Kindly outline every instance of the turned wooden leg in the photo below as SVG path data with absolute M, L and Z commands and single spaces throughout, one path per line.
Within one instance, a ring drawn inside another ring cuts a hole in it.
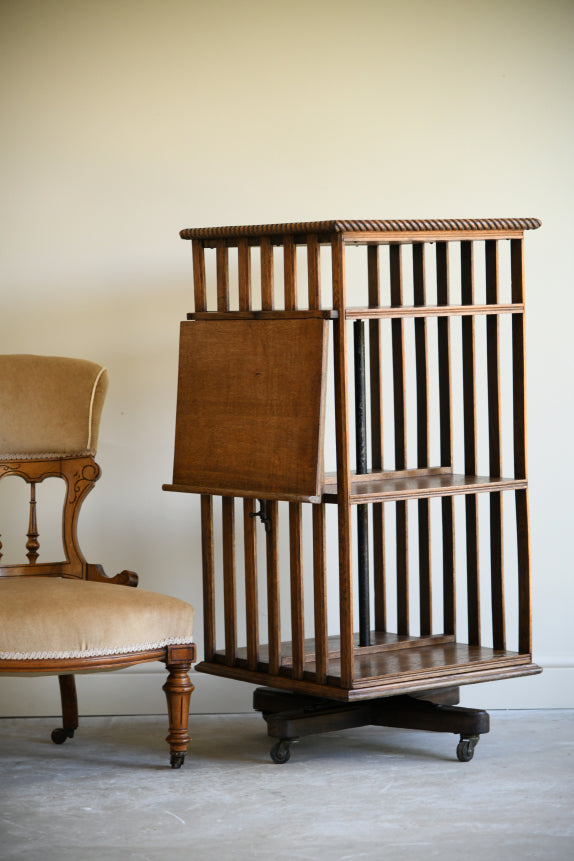
M 52 741 L 57 744 L 62 744 L 69 738 L 74 737 L 74 732 L 78 726 L 78 710 L 75 680 L 74 675 L 59 675 L 59 682 L 61 701 L 62 706 L 63 726 L 52 731 L 51 736 Z
M 167 680 L 163 687 L 167 700 L 169 723 L 169 734 L 166 739 L 170 747 L 170 763 L 172 768 L 180 768 L 184 761 L 188 743 L 190 739 L 188 732 L 188 723 L 190 696 L 194 689 L 188 675 L 192 662 L 195 657 L 195 649 L 191 646 L 176 646 L 168 648 L 168 654 L 166 665 L 169 675 Z

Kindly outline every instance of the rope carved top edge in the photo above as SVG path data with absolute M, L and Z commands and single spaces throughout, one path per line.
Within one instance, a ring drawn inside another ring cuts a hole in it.
M 538 218 L 496 218 L 494 219 L 446 219 L 394 220 L 340 220 L 278 224 L 190 228 L 181 230 L 179 235 L 183 239 L 217 239 L 301 234 L 357 232 L 384 232 L 393 233 L 439 231 L 459 231 L 524 230 L 537 229 L 542 225 Z

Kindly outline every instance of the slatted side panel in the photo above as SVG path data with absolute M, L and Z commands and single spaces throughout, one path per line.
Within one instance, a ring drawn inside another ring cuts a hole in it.
M 504 387 L 510 385 L 509 359 L 513 348 L 513 404 L 519 427 L 523 419 L 524 403 L 523 263 L 520 241 L 439 241 L 433 251 L 422 243 L 388 247 L 390 306 L 407 312 L 387 321 L 391 379 L 386 378 L 381 353 L 380 319 L 369 318 L 369 389 L 371 471 L 383 470 L 383 407 L 393 412 L 395 470 L 445 470 L 500 479 L 513 470 L 503 470 L 502 451 L 505 432 L 508 446 L 510 410 L 503 408 Z M 509 612 L 505 584 L 505 559 L 509 556 L 503 538 L 503 492 L 469 493 L 463 499 L 417 500 L 386 504 L 390 510 L 388 527 L 373 504 L 373 558 L 370 571 L 375 590 L 374 613 L 376 629 L 414 635 L 457 634 L 457 590 L 461 615 L 460 638 L 474 644 L 492 645 L 497 651 L 507 649 Z M 526 492 L 516 493 L 519 560 L 520 650 L 528 650 L 530 632 L 529 554 L 526 536 L 528 521 Z M 372 245 L 366 249 L 367 309 L 381 307 L 381 249 Z M 385 540 L 396 577 L 397 620 L 386 618 L 394 600 L 392 584 L 384 579 Z M 514 430 L 515 476 L 526 476 L 524 434 Z M 413 308 L 434 308 L 428 318 L 410 313 Z M 436 283 L 436 306 L 450 310 L 443 317 L 435 312 L 432 294 Z M 456 585 L 457 555 L 465 579 Z M 455 531 L 455 510 L 461 508 L 458 535 Z M 510 297 L 518 312 L 508 317 Z M 410 517 L 416 516 L 417 529 L 408 529 Z M 512 298 L 510 294 L 510 263 L 512 267 Z M 496 313 L 484 313 L 491 306 L 496 306 Z M 490 609 L 482 618 L 481 605 Z M 409 556 L 418 563 L 410 567 Z M 508 648 L 515 649 L 514 636 Z

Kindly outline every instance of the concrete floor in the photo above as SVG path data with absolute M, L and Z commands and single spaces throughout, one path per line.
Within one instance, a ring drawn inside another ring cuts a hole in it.
M 187 761 L 180 771 L 169 769 L 164 717 L 84 718 L 75 738 L 59 748 L 49 741 L 49 731 L 58 723 L 51 719 L 0 719 L 0 859 L 30 861 L 90 861 L 189 859 L 264 859 L 348 861 L 378 859 L 397 861 L 439 858 L 443 861 L 537 859 L 567 861 L 574 858 L 574 712 L 570 711 L 491 712 L 491 732 L 482 739 L 470 764 L 457 762 L 455 736 L 369 727 L 304 739 L 292 748 L 291 762 L 282 766 L 271 763 L 264 722 L 259 715 L 191 716 L 192 741 Z

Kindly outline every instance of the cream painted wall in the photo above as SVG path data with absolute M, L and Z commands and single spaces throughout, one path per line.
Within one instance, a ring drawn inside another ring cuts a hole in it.
M 567 487 L 572 420 L 572 278 L 571 265 L 574 129 L 572 106 L 574 7 L 568 0 L 405 0 L 305 1 L 160 0 L 4 0 L 0 8 L 0 81 L 3 119 L 0 216 L 3 248 L 0 350 L 81 356 L 106 364 L 112 377 L 99 446 L 104 478 L 85 506 L 81 535 L 86 554 L 112 572 L 128 566 L 140 572 L 142 586 L 178 595 L 201 607 L 199 508 L 194 498 L 162 493 L 161 483 L 170 479 L 175 406 L 178 323 L 191 308 L 191 254 L 176 233 L 185 226 L 364 217 L 538 216 L 544 228 L 527 236 L 528 368 L 535 656 L 547 669 L 541 677 L 471 688 L 464 702 L 493 706 L 574 706 L 572 503 Z M 162 708 L 159 676 L 153 670 L 81 680 L 84 713 L 156 711 Z M 53 682 L 3 678 L 0 682 L 1 714 L 53 713 L 58 704 Z M 249 709 L 249 686 L 198 675 L 195 711 Z M 10 517 L 6 497 L 0 495 L 0 518 Z

